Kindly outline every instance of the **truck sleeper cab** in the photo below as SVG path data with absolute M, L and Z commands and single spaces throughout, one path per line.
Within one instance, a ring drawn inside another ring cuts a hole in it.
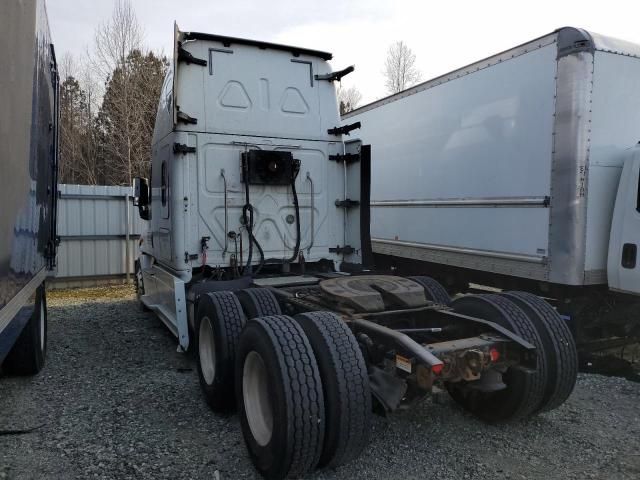
M 340 126 L 333 82 L 353 69 L 331 72 L 328 53 L 243 39 L 175 30 L 173 66 L 165 81 L 154 133 L 151 182 L 136 178 L 133 194 L 141 216 L 149 221 L 136 264 L 137 291 L 143 307 L 153 310 L 176 336 L 181 349 L 194 350 L 203 397 L 214 411 L 238 410 L 245 442 L 255 467 L 267 478 L 298 477 L 316 468 L 337 466 L 356 458 L 368 442 L 372 410 L 388 413 L 426 397 L 434 386 L 448 390 L 463 407 L 492 422 L 526 417 L 561 405 L 571 393 L 577 375 L 575 345 L 563 322 L 551 307 L 536 297 L 517 294 L 469 296 L 452 302 L 442 285 L 427 276 L 410 278 L 376 274 L 368 269 L 370 146 L 342 139 L 359 125 Z

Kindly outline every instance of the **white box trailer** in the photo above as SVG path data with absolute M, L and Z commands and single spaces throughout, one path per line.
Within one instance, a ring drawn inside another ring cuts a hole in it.
M 555 32 L 352 111 L 343 117 L 344 123 L 362 122 L 357 138 L 372 145 L 371 236 L 378 264 L 438 273 L 456 287 L 473 280 L 507 288 L 527 288 L 563 299 L 593 295 L 593 288 L 640 294 L 640 265 L 635 258 L 640 237 L 640 202 L 638 183 L 640 124 L 640 46 L 573 28 L 562 28 Z
M 46 353 L 47 321 L 45 280 L 49 271 L 54 268 L 57 243 L 56 228 L 58 137 L 58 104 L 59 82 L 54 48 L 51 39 L 44 0 L 26 0 L 0 2 L 0 97 L 0 186 L 0 367 L 5 374 L 35 374 L 43 367 Z

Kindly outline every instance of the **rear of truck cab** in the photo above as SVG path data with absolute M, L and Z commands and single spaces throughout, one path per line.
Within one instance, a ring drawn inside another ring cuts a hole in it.
M 154 134 L 151 188 L 151 240 L 143 245 L 157 260 L 177 271 L 187 280 L 192 269 L 207 265 L 224 267 L 247 260 L 240 247 L 245 190 L 240 163 L 241 155 L 250 151 L 290 152 L 301 163 L 295 182 L 299 203 L 301 230 L 300 247 L 306 262 L 325 260 L 340 263 L 346 256 L 331 252 L 331 248 L 349 243 L 359 250 L 359 246 L 346 237 L 344 213 L 334 203 L 345 196 L 343 165 L 330 159 L 345 152 L 340 136 L 328 132 L 339 124 L 334 83 L 321 78 L 332 71 L 327 61 L 332 55 L 316 51 L 201 33 L 181 32 L 176 29 L 174 61 L 163 87 Z M 284 185 L 266 189 L 260 186 L 250 187 L 251 202 L 255 207 L 256 224 L 255 233 L 267 258 L 285 258 L 290 256 L 297 237 L 291 187 Z M 359 230 L 350 229 L 349 234 L 359 235 Z

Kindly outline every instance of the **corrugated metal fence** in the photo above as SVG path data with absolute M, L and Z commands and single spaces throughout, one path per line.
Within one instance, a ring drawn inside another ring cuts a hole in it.
M 112 186 L 88 186 L 63 184 L 58 186 L 60 191 L 58 221 L 58 234 L 61 240 L 57 257 L 57 272 L 53 284 L 55 288 L 86 286 L 114 283 L 122 283 L 133 270 L 133 263 L 137 250 L 137 243 L 144 224 L 130 200 L 132 191 L 130 187 Z M 127 252 L 127 235 L 129 247 Z

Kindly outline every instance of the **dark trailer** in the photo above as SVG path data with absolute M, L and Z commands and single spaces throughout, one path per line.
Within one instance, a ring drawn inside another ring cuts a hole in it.
M 55 267 L 58 129 L 58 102 L 59 80 L 44 0 L 5 0 L 0 3 L 0 83 L 0 173 L 0 367 L 5 372 L 15 374 L 33 374 L 38 372 L 44 364 L 47 326 L 45 283 L 47 272 Z

